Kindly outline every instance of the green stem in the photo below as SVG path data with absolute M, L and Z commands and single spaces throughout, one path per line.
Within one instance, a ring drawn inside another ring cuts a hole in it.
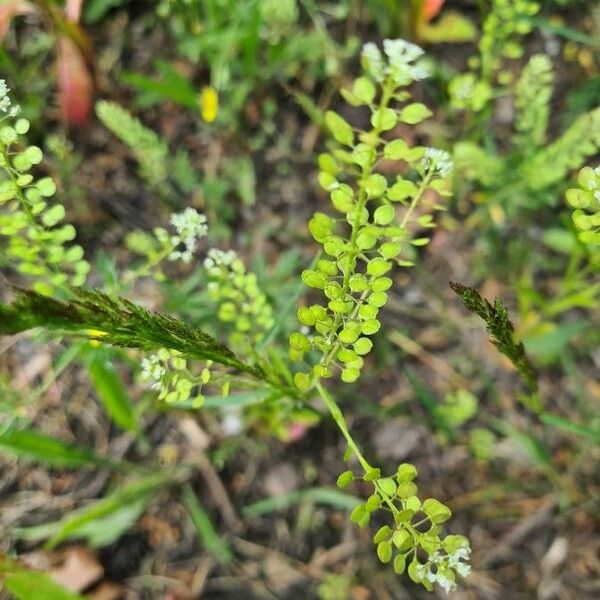
M 319 380 L 315 383 L 315 387 L 337 425 L 347 442 L 354 455 L 355 455 L 365 472 L 365 473 L 371 470 L 372 468 L 356 444 L 351 435 L 342 412 L 332 396 Z
M 322 384 L 319 379 L 315 384 L 316 389 L 346 441 L 349 447 L 361 466 L 365 474 L 371 471 L 373 467 L 369 463 L 362 453 L 349 431 L 346 421 L 341 410 L 331 394 Z M 392 497 L 383 490 L 381 485 L 377 481 L 373 481 L 374 488 L 392 513 L 394 515 L 398 514 L 399 510 L 394 501 L 394 497 Z M 405 522 L 405 527 L 410 531 L 413 536 L 418 537 L 418 533 L 411 524 Z
M 366 191 L 362 188 L 359 193 L 355 219 L 351 224 L 352 230 L 349 242 L 351 247 L 350 253 L 353 261 L 360 252 L 356 243 L 360 227 L 360 222 L 361 214 L 368 200 Z M 388 81 L 384 89 L 379 106 L 380 111 L 387 107 L 393 94 L 394 87 L 392 81 Z M 364 167 L 361 178 L 366 179 L 371 175 L 376 164 L 377 158 L 375 157 L 371 162 Z M 349 281 L 352 269 L 348 268 L 344 274 L 344 278 L 342 287 L 345 294 L 349 292 Z M 382 132 L 382 127 L 375 127 L 371 132 L 374 138 L 378 140 Z
M 360 189 L 358 199 L 355 218 L 351 224 L 352 229 L 349 241 L 351 261 L 354 261 L 361 251 L 357 246 L 357 239 L 360 228 L 360 216 L 368 201 L 367 193 L 364 189 Z M 385 85 L 379 105 L 379 110 L 386 108 L 390 101 L 394 90 L 394 84 L 391 79 Z M 339 341 L 336 341 L 320 361 L 323 366 L 328 366 L 331 361 L 331 357 L 335 355 L 340 345 Z M 349 282 L 352 270 L 351 268 L 347 268 L 344 274 L 342 285 L 343 295 L 344 297 L 348 296 L 350 291 Z M 372 173 L 377 161 L 376 156 L 371 162 L 364 167 L 361 175 L 363 179 L 369 177 Z M 357 305 L 350 315 L 350 319 L 355 318 L 362 303 L 366 297 L 366 293 L 363 293 Z M 333 328 L 333 331 L 337 332 L 344 319 L 341 315 L 336 315 Z M 376 127 L 370 132 L 377 141 L 382 132 L 381 127 Z M 316 375 L 311 382 L 311 387 L 313 387 L 319 378 Z
M 159 252 L 152 258 L 138 268 L 129 272 L 123 279 L 123 282 L 120 287 L 123 288 L 133 283 L 138 279 L 146 275 L 155 267 L 165 260 L 174 249 L 173 245 L 169 243 L 163 250 Z

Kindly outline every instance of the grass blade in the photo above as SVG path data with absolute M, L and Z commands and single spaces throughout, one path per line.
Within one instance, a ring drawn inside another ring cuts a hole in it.
M 200 504 L 194 491 L 190 484 L 186 484 L 183 488 L 183 499 L 199 537 L 201 543 L 208 553 L 209 553 L 220 563 L 225 564 L 231 561 L 233 556 L 229 547 L 225 541 L 220 537 L 207 513 Z
M 68 444 L 58 439 L 30 430 L 8 430 L 0 434 L 0 449 L 16 456 L 41 462 L 53 466 L 74 468 L 89 465 L 101 465 L 106 466 L 111 464 L 111 462 L 98 456 L 88 449 Z
M 121 379 L 110 361 L 107 352 L 93 352 L 86 361 L 89 375 L 99 399 L 110 417 L 118 426 L 127 431 L 138 431 L 138 424 L 129 397 Z
M 285 509 L 305 501 L 309 501 L 320 504 L 343 510 L 351 510 L 361 503 L 360 499 L 356 497 L 330 488 L 317 487 L 305 489 L 297 490 L 278 496 L 265 499 L 244 507 L 242 512 L 245 517 L 250 518 L 258 517 L 278 510 Z
M 48 574 L 42 572 L 30 570 L 22 570 L 8 573 L 4 576 L 3 587 L 18 600 L 85 600 L 83 596 L 70 591 L 54 582 Z
M 572 434 L 592 440 L 597 443 L 600 443 L 600 427 L 596 426 L 596 427 L 587 426 L 575 423 L 557 415 L 549 414 L 544 414 L 540 416 L 541 421 L 548 425 Z
M 92 522 L 105 518 L 120 510 L 123 506 L 146 499 L 150 501 L 152 494 L 159 488 L 166 484 L 169 478 L 163 474 L 157 474 L 140 479 L 120 488 L 108 496 L 91 505 L 73 513 L 62 521 L 60 529 L 47 541 L 46 547 L 51 549 L 68 538 L 79 536 L 83 536 L 82 530 Z

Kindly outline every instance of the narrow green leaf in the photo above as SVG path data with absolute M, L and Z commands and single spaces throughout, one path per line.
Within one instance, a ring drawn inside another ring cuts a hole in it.
M 577 335 L 589 329 L 590 323 L 581 319 L 559 324 L 551 330 L 541 333 L 525 337 L 523 341 L 526 351 L 532 355 L 540 364 L 545 365 L 550 364 L 563 356 L 566 349 L 573 338 Z
M 168 99 L 192 110 L 198 110 L 198 93 L 186 78 L 177 73 L 174 68 L 166 63 L 161 63 L 162 76 L 161 80 L 131 72 L 127 72 L 122 75 L 123 81 L 143 92 L 143 96 L 144 100 L 143 104 L 147 106 L 161 102 Z
M 4 576 L 3 587 L 11 594 L 19 600 L 85 600 L 84 597 L 68 590 L 54 582 L 46 573 L 30 570 L 19 570 L 19 571 L 8 573 Z
M 124 0 L 89 0 L 85 3 L 84 14 L 84 20 L 87 25 L 92 25 L 98 23 L 103 18 L 104 18 L 111 8 L 119 6 L 124 3 Z
M 137 420 L 124 385 L 105 352 L 95 352 L 90 355 L 87 366 L 91 381 L 99 398 L 111 419 L 124 430 L 133 431 L 138 429 Z
M 590 439 L 600 444 L 600 426 L 588 426 L 575 423 L 557 415 L 549 414 L 544 414 L 540 416 L 541 421 L 548 425 L 579 436 Z
M 138 499 L 123 506 L 104 517 L 99 518 L 82 525 L 73 536 L 85 541 L 88 545 L 94 548 L 103 548 L 115 542 L 126 532 L 134 526 L 153 498 L 153 492 L 149 492 Z M 18 539 L 34 542 L 44 541 L 58 533 L 63 526 L 64 520 L 57 521 L 29 527 L 11 529 L 11 535 Z
M 297 490 L 275 497 L 265 499 L 244 507 L 243 512 L 244 516 L 249 518 L 258 517 L 279 510 L 291 507 L 304 501 L 308 501 L 329 506 L 343 510 L 351 510 L 356 508 L 361 502 L 359 498 L 333 489 L 317 487 L 307 489 Z
M 120 488 L 105 498 L 71 514 L 62 521 L 60 528 L 52 536 L 45 546 L 51 548 L 72 537 L 84 537 L 82 532 L 91 523 L 112 515 L 126 505 L 143 500 L 149 500 L 154 492 L 168 482 L 169 476 L 165 474 L 156 474 L 139 479 Z
M 540 16 L 529 16 L 524 18 L 533 26 L 565 38 L 572 41 L 594 47 L 600 47 L 600 42 L 597 37 L 585 33 L 567 26 L 563 24 L 552 21 L 547 18 Z
M 494 419 L 494 425 L 497 430 L 519 443 L 522 448 L 527 454 L 532 462 L 538 466 L 541 470 L 547 473 L 556 473 L 552 461 L 551 454 L 546 444 L 541 440 L 528 433 L 521 431 L 499 419 Z
M 271 392 L 270 390 L 262 389 L 254 390 L 232 394 L 227 396 L 206 396 L 203 405 L 204 408 L 234 407 L 239 407 L 255 405 L 261 403 Z
M 87 465 L 110 464 L 108 460 L 100 458 L 91 451 L 87 449 L 68 444 L 58 439 L 30 430 L 8 430 L 0 434 L 0 449 L 19 457 L 30 459 L 54 466 L 65 467 L 79 467 Z
M 200 504 L 194 491 L 190 484 L 186 484 L 183 488 L 183 494 L 184 502 L 198 534 L 201 543 L 207 551 L 219 562 L 223 564 L 229 563 L 233 557 L 231 550 L 225 541 L 220 537 L 207 513 Z

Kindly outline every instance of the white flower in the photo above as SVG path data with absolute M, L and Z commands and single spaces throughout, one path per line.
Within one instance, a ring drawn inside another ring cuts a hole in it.
M 466 577 L 470 574 L 471 570 L 471 566 L 468 564 L 460 562 L 454 566 L 455 571 L 462 577 Z
M 468 561 L 470 558 L 471 550 L 469 546 L 464 546 L 455 550 L 455 551 L 448 555 L 448 566 L 461 576 L 464 577 L 468 576 L 471 570 L 471 566 L 465 562 L 460 561 Z
M 384 79 L 386 72 L 386 68 L 383 57 L 378 47 L 373 42 L 369 42 L 364 45 L 361 54 L 361 63 L 364 69 L 370 73 L 376 81 L 381 81 Z
M 434 583 L 437 581 L 437 574 L 432 571 L 428 571 L 426 575 L 426 578 L 429 582 Z
M 205 215 L 193 209 L 188 207 L 183 212 L 174 214 L 170 217 L 170 222 L 175 228 L 177 232 L 176 236 L 171 237 L 171 243 L 175 246 L 183 244 L 184 250 L 174 249 L 169 256 L 169 260 L 181 260 L 185 263 L 189 263 L 196 249 L 197 243 L 197 239 L 206 236 L 208 232 L 207 219 Z
M 426 78 L 430 75 L 429 70 L 421 60 L 424 52 L 419 46 L 401 39 L 391 40 L 386 38 L 383 43 L 386 60 L 377 46 L 373 42 L 366 43 L 363 47 L 361 55 L 361 63 L 364 69 L 370 73 L 375 80 L 382 82 L 388 74 L 399 85 L 407 85 L 414 81 Z
M 196 211 L 195 209 L 188 207 L 183 212 L 174 214 L 171 216 L 170 221 L 177 231 L 180 237 L 185 240 L 186 238 L 193 237 L 202 237 L 207 235 L 208 229 L 207 224 L 207 219 L 205 215 Z
M 413 62 L 417 59 L 424 55 L 424 51 L 417 45 L 401 39 L 390 40 L 386 38 L 383 42 L 384 50 L 389 59 L 391 64 L 396 64 Z
M 431 169 L 443 178 L 449 176 L 453 169 L 453 163 L 449 154 L 449 153 L 443 150 L 432 148 L 426 148 L 423 160 L 424 169 Z
M 426 577 L 428 568 L 426 564 L 418 564 L 416 570 L 417 576 L 422 579 Z
M 454 581 L 443 574 L 439 572 L 436 577 L 437 582 L 444 590 L 447 593 L 457 588 L 455 581 Z
M 11 107 L 11 100 L 8 94 L 10 91 L 4 79 L 0 79 L 0 111 L 2 112 L 9 113 L 9 116 L 13 117 L 20 112 L 20 107 L 16 106 Z
M 406 85 L 412 82 L 427 78 L 430 74 L 422 61 L 418 61 L 425 53 L 420 47 L 416 45 L 401 39 L 392 40 L 387 39 L 383 41 L 384 51 L 389 60 L 389 73 L 397 84 L 402 85 Z
M 221 274 L 221 267 L 232 267 L 238 258 L 237 253 L 233 250 L 223 251 L 216 248 L 212 248 L 208 252 L 203 264 L 210 275 L 217 276 Z
M 166 371 L 160 359 L 157 355 L 151 355 L 151 356 L 143 358 L 141 364 L 142 369 L 141 378 L 152 383 L 151 387 L 154 389 L 160 389 L 162 386 L 162 379 Z
M 461 560 L 469 560 L 470 555 L 471 551 L 469 547 L 461 547 L 456 550 L 448 556 L 449 563 L 452 567 L 456 563 Z

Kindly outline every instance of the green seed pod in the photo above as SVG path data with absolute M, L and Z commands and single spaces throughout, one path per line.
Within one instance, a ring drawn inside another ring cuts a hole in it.
M 353 482 L 355 478 L 353 472 L 348 470 L 339 475 L 337 479 L 337 487 L 343 489 Z
M 373 538 L 373 543 L 378 544 L 383 541 L 388 540 L 391 536 L 392 532 L 390 527 L 388 525 L 384 525 L 377 531 Z
M 391 542 L 387 541 L 382 541 L 377 546 L 377 553 L 378 557 L 382 563 L 387 563 L 391 561 L 393 552 Z

